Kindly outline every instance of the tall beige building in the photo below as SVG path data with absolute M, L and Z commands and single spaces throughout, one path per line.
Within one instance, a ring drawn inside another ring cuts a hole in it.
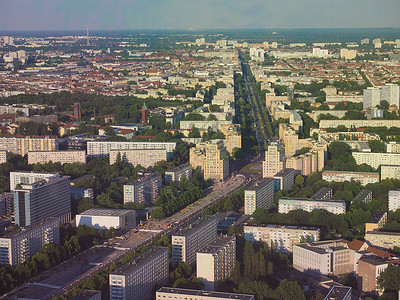
M 86 151 L 35 151 L 33 152 L 28 152 L 28 164 L 34 164 L 39 163 L 44 164 L 50 162 L 63 164 L 68 163 L 81 163 L 86 164 Z
M 214 217 L 203 217 L 190 225 L 186 228 L 184 228 L 179 231 L 172 236 L 172 260 L 173 266 L 180 262 L 189 262 L 190 264 L 194 264 L 196 259 L 196 252 L 208 244 L 214 242 L 217 236 L 217 219 Z
M 152 166 L 154 166 L 157 162 L 162 161 L 167 161 L 167 150 L 163 149 L 149 149 L 147 150 L 110 150 L 109 161 L 110 164 L 114 164 L 117 160 L 119 154 L 122 161 L 129 163 L 133 167 L 140 165 L 145 168 Z
M 109 274 L 110 299 L 115 300 L 124 300 L 137 299 L 148 300 L 152 299 L 153 293 L 153 289 L 157 286 L 163 285 L 168 282 L 169 272 L 169 252 L 167 247 L 154 247 L 135 258 L 115 271 Z
M 221 126 L 221 131 L 225 136 L 224 144 L 226 148 L 230 155 L 232 155 L 232 151 L 235 147 L 236 148 L 242 149 L 242 139 L 241 135 L 240 126 L 235 124 L 225 124 Z
M 263 208 L 267 209 L 271 207 L 274 203 L 274 178 L 267 178 L 256 182 L 250 187 L 245 190 L 245 215 L 252 215 L 255 210 L 259 208 Z
M 0 136 L 0 150 L 2 150 L 10 152 L 24 156 L 26 154 L 31 151 L 59 151 L 59 143 L 58 138 L 49 136 L 43 137 L 18 136 L 10 136 Z
M 279 172 L 285 168 L 285 151 L 282 144 L 275 142 L 268 146 L 268 150 L 265 153 L 265 159 L 263 163 L 263 177 L 272 177 Z
M 235 264 L 236 256 L 236 236 L 220 236 L 212 243 L 197 252 L 197 277 L 203 281 L 204 285 L 204 290 L 214 291 L 218 284 L 231 275 Z
M 195 148 L 190 148 L 190 163 L 194 169 L 198 168 L 202 171 L 205 180 L 210 179 L 215 182 L 224 181 L 229 175 L 229 156 L 227 151 L 224 146 L 223 141 L 219 140 L 213 140 L 213 141 L 197 144 Z

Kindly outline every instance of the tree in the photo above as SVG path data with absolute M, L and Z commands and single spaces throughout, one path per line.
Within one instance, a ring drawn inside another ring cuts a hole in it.
M 303 290 L 299 284 L 295 281 L 289 281 L 285 279 L 280 283 L 280 284 L 276 290 L 277 294 L 279 297 L 279 299 L 290 300 L 305 300 L 306 298 Z
M 395 291 L 397 292 L 400 288 L 400 268 L 396 266 L 391 266 L 381 273 L 377 279 L 377 283 L 379 287 L 380 288 L 385 290 L 386 291 Z
M 371 149 L 372 152 L 385 152 L 385 144 L 382 142 L 378 140 L 371 140 L 367 142 L 369 143 L 368 144 Z
M 304 182 L 304 177 L 302 175 L 298 174 L 295 179 L 295 184 L 299 186 L 303 186 Z
M 212 112 L 220 112 L 222 111 L 219 105 L 213 104 L 209 106 L 209 111 Z
M 213 114 L 209 114 L 207 118 L 207 121 L 218 121 L 218 118 Z

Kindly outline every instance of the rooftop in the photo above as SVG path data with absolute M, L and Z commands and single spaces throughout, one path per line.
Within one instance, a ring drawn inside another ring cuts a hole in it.
M 170 169 L 165 172 L 171 172 L 179 170 L 185 168 L 190 167 L 192 166 L 188 163 L 187 163 L 180 165 Z
M 283 200 L 296 201 L 301 201 L 318 202 L 330 202 L 343 203 L 346 201 L 342 200 L 326 199 L 321 199 L 315 200 L 317 199 L 303 198 L 295 198 L 283 197 L 279 199 L 279 201 Z
M 257 190 L 266 184 L 274 180 L 272 179 L 274 178 L 264 178 L 264 179 L 257 181 L 252 185 L 250 187 L 246 188 L 246 190 L 251 191 L 255 191 Z
M 375 223 L 373 224 L 379 223 L 384 216 L 387 215 L 387 212 L 381 211 L 377 211 L 373 212 L 370 218 L 367 222 L 368 223 Z
M 304 226 L 288 225 L 270 224 L 258 224 L 260 225 L 252 224 L 243 224 L 244 226 L 253 227 L 258 227 L 275 228 L 284 229 L 303 230 L 319 230 L 319 228 L 318 227 Z
M 100 295 L 101 293 L 101 291 L 93 290 L 84 290 L 78 294 L 70 299 L 71 300 L 82 300 L 89 299 L 94 296 L 98 294 Z
M 333 190 L 331 188 L 325 187 L 321 187 L 312 197 L 313 199 L 318 200 L 322 200 L 324 197 L 329 196 L 330 199 L 333 193 Z
M 328 170 L 330 171 L 324 171 L 323 174 L 324 176 L 324 173 L 331 173 L 344 174 L 348 174 L 363 175 L 367 175 L 371 176 L 371 175 L 379 177 L 379 175 L 378 173 L 370 172 L 361 172 L 345 171 L 334 171 Z M 361 152 L 364 153 L 366 152 Z
M 241 294 L 232 293 L 214 292 L 199 290 L 184 289 L 178 288 L 162 287 L 156 292 L 174 294 L 179 294 L 191 296 L 196 296 L 207 297 L 214 298 L 212 297 L 219 298 L 233 299 L 244 300 L 253 300 L 255 296 L 251 295 Z
M 125 275 L 133 270 L 139 266 L 140 266 L 148 262 L 156 256 L 160 254 L 161 252 L 166 251 L 168 254 L 168 249 L 169 248 L 156 246 L 150 249 L 144 253 L 142 255 L 138 256 L 128 263 L 122 266 L 118 269 L 110 274 L 111 275 Z
M 364 201 L 366 197 L 367 197 L 371 194 L 372 197 L 372 191 L 370 190 L 360 190 L 360 191 L 353 199 L 353 201 Z
M 400 236 L 400 232 L 396 232 L 384 231 L 379 231 L 373 230 L 375 231 L 370 231 L 366 232 L 366 234 L 383 235 L 389 235 L 396 236 Z
M 345 286 L 333 286 L 329 292 L 326 296 L 324 300 L 344 300 L 350 294 L 351 296 L 352 289 L 351 287 Z
M 58 218 L 52 217 L 50 217 L 35 223 L 33 225 L 21 228 L 14 231 L 5 235 L 1 236 L 0 235 L 0 239 L 17 237 L 18 236 L 28 231 L 33 230 L 42 226 L 47 223 L 54 222 L 56 219 L 58 222 Z
M 236 241 L 236 240 L 235 236 L 219 236 L 214 242 L 210 244 L 198 251 L 198 253 L 208 253 L 213 254 L 217 252 L 222 248 L 229 243 L 234 240 Z
M 288 168 L 289 169 L 284 169 L 280 171 L 274 175 L 274 179 L 276 177 L 284 176 L 291 172 L 294 172 L 294 169 Z
M 134 210 L 122 209 L 111 209 L 103 208 L 91 208 L 77 215 L 94 216 L 123 216 L 130 213 L 134 212 Z
M 183 236 L 191 234 L 193 232 L 203 225 L 208 223 L 211 222 L 216 222 L 217 218 L 210 216 L 205 216 L 198 219 L 197 220 L 186 227 L 181 229 L 172 236 Z
M 387 264 L 387 259 L 383 258 L 373 255 L 367 255 L 369 256 L 365 256 L 361 257 L 359 261 L 362 261 L 369 264 L 374 265 L 380 265 Z

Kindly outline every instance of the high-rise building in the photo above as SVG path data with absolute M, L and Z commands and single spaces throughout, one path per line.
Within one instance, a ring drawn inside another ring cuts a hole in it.
M 59 220 L 58 218 L 46 218 L 32 225 L 0 237 L 0 264 L 5 264 L 16 265 L 25 261 L 41 250 L 44 245 L 50 243 L 60 243 Z
M 80 120 L 81 118 L 81 104 L 79 102 L 75 102 L 73 106 L 74 110 L 74 119 L 76 120 Z
M 196 300 L 230 300 L 234 299 L 239 300 L 255 300 L 254 295 L 240 294 L 234 293 L 214 292 L 199 290 L 183 289 L 179 288 L 161 287 L 156 293 L 156 300 L 174 299 L 175 300 L 189 300 L 187 299 Z
M 124 203 L 130 203 L 128 202 L 137 203 L 154 203 L 157 196 L 158 196 L 162 186 L 162 179 L 161 174 L 155 173 L 151 174 L 148 174 L 131 183 L 124 185 Z
M 368 88 L 363 90 L 363 107 L 364 109 L 376 107 L 380 102 L 380 89 L 377 87 L 368 87 Z
M 282 144 L 280 143 L 276 143 L 274 142 L 268 146 L 268 150 L 265 153 L 265 159 L 263 163 L 263 177 L 272 177 L 279 172 L 285 168 L 285 151 Z
M 217 234 L 217 219 L 214 217 L 203 217 L 187 227 L 182 229 L 176 233 L 172 237 L 172 262 L 174 266 L 180 262 L 187 262 L 194 265 L 196 258 L 196 252 L 205 246 L 215 241 Z
M 173 182 L 179 183 L 185 176 L 187 180 L 192 180 L 192 172 L 193 170 L 191 165 L 189 164 L 184 164 L 169 170 L 165 172 L 165 181 L 167 185 L 171 181 L 175 181 Z
M 274 191 L 276 192 L 280 190 L 291 190 L 291 189 L 294 184 L 295 177 L 295 173 L 294 169 L 289 169 L 289 168 L 282 170 L 274 175 Z
M 346 206 L 345 201 L 341 200 L 316 200 L 312 199 L 290 198 L 280 198 L 279 201 L 279 213 L 287 213 L 293 210 L 301 209 L 311 213 L 315 209 L 323 209 L 334 214 L 346 214 Z
M 110 164 L 114 164 L 117 160 L 117 159 L 120 154 L 121 161 L 129 163 L 133 167 L 140 165 L 145 168 L 154 166 L 157 162 L 162 161 L 167 161 L 167 150 L 163 149 L 153 149 L 149 150 L 111 150 L 110 153 L 109 160 Z
M 347 60 L 354 59 L 356 57 L 357 53 L 357 51 L 353 49 L 354 50 L 346 49 L 348 48 L 344 48 L 340 50 L 340 57 Z
M 391 211 L 395 211 L 399 209 L 400 209 L 400 191 L 396 190 L 390 190 L 388 193 L 388 210 Z
M 141 123 L 148 123 L 149 111 L 145 103 L 144 103 L 141 110 Z
M 48 217 L 58 217 L 60 222 L 64 223 L 69 221 L 71 218 L 71 201 L 70 180 L 70 176 L 55 176 L 30 184 L 23 184 L 13 191 L 14 197 L 15 221 L 20 227 L 24 227 L 32 225 Z
M 57 137 L 48 137 L 50 136 L 41 137 L 17 136 L 11 135 L 0 136 L 0 150 L 6 151 L 23 156 L 31 151 L 59 151 L 59 142 Z
M 370 40 L 367 38 L 365 38 L 361 40 L 361 45 L 365 45 L 370 43 Z
M 269 245 L 273 244 L 276 252 L 285 253 L 293 253 L 293 245 L 304 242 L 312 242 L 319 241 L 320 237 L 320 229 L 313 227 L 304 227 L 288 225 L 283 225 L 269 224 L 265 226 L 259 226 L 248 224 L 244 225 L 244 238 L 252 243 L 256 241 L 260 241 L 265 243 Z
M 255 210 L 259 208 L 263 208 L 268 209 L 274 204 L 274 178 L 265 178 L 261 180 L 254 183 L 251 187 L 247 188 L 244 193 L 245 207 L 245 215 L 252 215 Z
M 213 140 L 212 141 L 198 144 L 194 147 L 190 149 L 190 163 L 194 169 L 200 169 L 204 176 L 204 179 L 210 179 L 215 182 L 224 181 L 229 175 L 229 156 L 227 151 L 222 140 Z
M 112 300 L 122 300 L 137 299 L 148 300 L 152 299 L 153 294 L 153 290 L 155 287 L 164 285 L 168 282 L 169 272 L 169 252 L 167 247 L 154 247 L 135 258 L 115 271 L 109 274 L 110 298 Z
M 0 219 L 1 217 L 10 216 L 14 211 L 14 198 L 13 193 L 5 192 L 1 194 L 0 195 Z
M 375 107 L 382 101 L 387 101 L 391 105 L 395 105 L 398 109 L 400 105 L 400 86 L 396 84 L 388 83 L 383 86 L 377 87 L 369 87 L 363 90 L 363 109 Z
M 232 274 L 236 259 L 236 236 L 220 236 L 214 241 L 197 252 L 197 263 L 196 261 L 197 269 L 197 277 L 203 281 L 205 290 L 214 291 L 218 284 L 227 278 Z
M 10 172 L 10 189 L 11 191 L 15 190 L 16 187 L 21 184 L 32 184 L 38 181 L 39 181 L 53 177 L 57 178 L 60 174 L 56 173 L 34 172 L 32 171 L 14 171 Z
M 242 138 L 240 130 L 240 126 L 235 124 L 223 124 L 221 127 L 221 131 L 225 136 L 224 145 L 229 153 L 231 155 L 232 155 L 233 149 L 236 148 L 241 149 L 242 147 Z

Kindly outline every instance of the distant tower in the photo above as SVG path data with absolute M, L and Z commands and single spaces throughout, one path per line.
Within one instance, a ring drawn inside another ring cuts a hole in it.
M 145 103 L 143 104 L 145 105 L 143 105 L 141 113 L 142 113 L 141 122 L 141 123 L 146 124 L 144 123 L 148 123 L 148 118 L 149 112 Z
M 80 120 L 81 118 L 81 106 L 79 102 L 75 102 L 74 105 L 74 119 L 76 120 Z
M 87 46 L 91 45 L 90 44 L 89 31 L 87 27 Z

